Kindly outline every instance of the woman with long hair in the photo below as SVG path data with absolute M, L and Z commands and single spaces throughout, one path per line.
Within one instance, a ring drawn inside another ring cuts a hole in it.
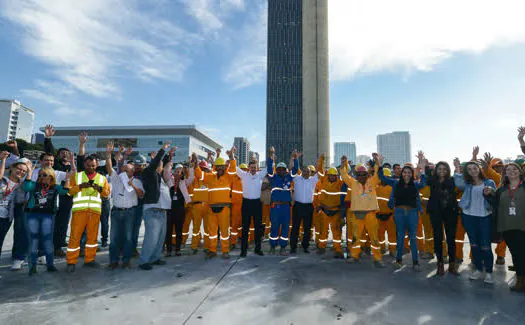
M 522 168 L 517 163 L 509 163 L 504 168 L 502 176 L 502 183 L 500 187 L 497 191 L 487 189 L 484 194 L 493 207 L 493 214 L 498 233 L 501 233 L 511 253 L 516 273 L 516 284 L 509 290 L 520 292 L 525 292 L 525 192 L 524 173 Z
M 419 182 L 415 180 L 415 171 L 411 166 L 405 165 L 402 169 L 400 179 L 396 179 L 385 177 L 383 168 L 381 167 L 378 174 L 381 181 L 392 187 L 394 202 L 394 219 L 396 226 L 397 252 L 396 261 L 393 267 L 398 268 L 402 268 L 402 261 L 405 233 L 408 231 L 414 271 L 419 272 L 420 270 L 416 235 L 419 219 L 419 211 L 420 205 L 419 196 L 419 192 L 426 184 L 426 175 L 421 174 Z M 426 164 L 423 152 L 419 150 L 418 155 L 418 170 L 425 170 Z M 378 164 L 381 166 L 384 158 L 380 155 Z
M 449 265 L 448 272 L 454 275 L 459 275 L 455 259 L 455 253 L 456 247 L 455 240 L 458 218 L 458 207 L 456 197 L 456 188 L 454 180 L 451 176 L 451 169 L 448 163 L 441 161 L 436 164 L 434 170 L 434 174 L 428 167 L 426 173 L 428 178 L 427 183 L 430 188 L 430 195 L 427 207 L 427 212 L 430 216 L 434 238 L 434 249 L 437 259 L 437 276 L 443 276 L 445 272 L 444 268 L 443 249 L 442 243 L 443 241 L 443 227 L 444 227 L 446 235 L 449 258 Z M 461 172 L 457 168 L 456 173 Z
M 474 280 L 480 280 L 483 276 L 483 269 L 485 273 L 484 283 L 493 284 L 492 276 L 494 257 L 491 249 L 491 245 L 493 222 L 491 206 L 484 196 L 490 189 L 495 190 L 495 185 L 494 181 L 485 178 L 480 167 L 477 162 L 471 161 L 464 166 L 464 174 L 456 173 L 454 176 L 455 185 L 464 192 L 458 206 L 462 209 L 462 221 L 470 242 L 473 260 L 476 270 L 470 275 L 469 279 Z M 457 157 L 454 161 L 455 169 L 460 171 L 460 162 Z
M 38 177 L 36 182 L 31 180 L 33 169 L 29 168 L 26 179 L 22 186 L 23 191 L 28 193 L 27 202 L 25 210 L 27 231 L 30 237 L 30 261 L 29 277 L 37 273 L 37 255 L 39 247 L 43 247 L 46 258 L 47 268 L 48 272 L 57 272 L 54 262 L 53 229 L 54 219 L 57 209 L 57 203 L 58 195 L 64 195 L 68 193 L 69 181 L 71 173 L 66 178 L 64 187 L 56 184 L 55 177 L 55 171 L 50 168 L 43 168 L 38 171 Z M 42 240 L 42 245 L 39 245 L 39 240 Z

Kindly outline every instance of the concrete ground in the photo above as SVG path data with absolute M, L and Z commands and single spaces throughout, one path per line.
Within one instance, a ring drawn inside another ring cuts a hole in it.
M 238 258 L 239 251 L 233 252 L 230 260 L 214 259 L 206 262 L 203 253 L 168 258 L 166 266 L 155 267 L 153 271 L 142 271 L 135 267 L 131 270 L 83 269 L 80 262 L 75 274 L 65 274 L 65 260 L 57 260 L 57 266 L 61 272 L 49 275 L 41 265 L 38 276 L 27 277 L 27 268 L 19 272 L 10 272 L 7 260 L 9 245 L 4 245 L 3 263 L 0 269 L 0 325 L 92 324 L 96 325 L 113 324 L 286 324 L 473 324 L 525 324 L 525 295 L 509 292 L 507 282 L 514 275 L 503 267 L 496 267 L 494 274 L 495 284 L 491 286 L 468 280 L 468 264 L 462 264 L 460 278 L 447 275 L 442 278 L 432 277 L 436 261 L 422 262 L 422 273 L 414 273 L 409 266 L 396 272 L 389 266 L 383 269 L 374 269 L 371 257 L 365 257 L 360 264 L 351 264 L 333 259 L 331 253 L 319 257 L 314 250 L 308 255 L 301 253 L 289 257 L 248 255 L 246 259 Z M 107 266 L 109 253 L 105 250 L 97 254 L 97 260 Z M 390 264 L 391 257 L 384 258 Z M 410 257 L 405 255 L 407 265 Z

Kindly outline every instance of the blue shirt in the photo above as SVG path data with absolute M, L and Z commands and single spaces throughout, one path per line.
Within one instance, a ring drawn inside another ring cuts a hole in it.
M 267 166 L 268 178 L 270 183 L 271 193 L 271 202 L 292 202 L 291 189 L 291 185 L 293 180 L 293 176 L 298 172 L 298 160 L 294 160 L 294 165 L 291 174 L 289 173 L 284 174 L 282 177 L 278 175 L 273 173 L 273 160 L 269 157 L 267 161 Z

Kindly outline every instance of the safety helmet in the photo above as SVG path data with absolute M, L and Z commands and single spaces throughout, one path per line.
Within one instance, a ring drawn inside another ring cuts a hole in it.
M 216 165 L 214 166 L 225 166 L 226 164 L 225 160 L 223 159 L 225 158 L 220 157 L 216 159 L 214 164 Z
M 360 172 L 368 172 L 368 171 L 367 167 L 363 164 L 357 164 L 355 168 L 355 172 L 357 173 Z
M 333 175 L 337 176 L 338 174 L 338 172 L 336 168 L 332 167 L 328 169 L 327 174 L 328 175 Z
M 501 159 L 497 158 L 493 158 L 490 163 L 491 168 L 492 167 L 499 166 L 503 166 L 503 163 Z
M 463 162 L 459 165 L 463 168 L 465 168 L 468 162 Z
M 207 169 L 209 168 L 208 164 L 206 160 L 201 160 L 199 164 L 200 169 L 201 168 L 205 168 Z
M 244 163 L 243 163 L 239 165 L 239 168 L 242 169 L 248 169 L 248 166 Z
M 316 168 L 312 165 L 310 165 L 306 168 L 308 169 L 312 172 L 316 172 Z
M 147 158 L 142 155 L 138 155 L 134 158 L 133 163 L 136 165 L 145 165 L 147 162 Z
M 516 159 L 514 162 L 519 165 L 522 166 L 524 163 L 525 165 L 525 159 Z
M 388 168 L 383 168 L 383 172 L 384 176 L 389 177 L 393 176 L 392 175 L 392 171 Z
M 283 162 L 281 162 L 277 164 L 276 168 L 284 168 L 286 169 L 287 167 L 285 163 Z

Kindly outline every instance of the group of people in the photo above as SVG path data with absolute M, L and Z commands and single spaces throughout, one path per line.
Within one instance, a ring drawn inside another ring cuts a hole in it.
M 200 160 L 194 152 L 185 163 L 173 164 L 176 148 L 167 143 L 151 155 L 149 164 L 143 155 L 132 156 L 133 150 L 108 142 L 105 157 L 85 153 L 86 133 L 79 135 L 80 149 L 76 156 L 67 148 L 53 149 L 53 126 L 45 126 L 45 153 L 40 157 L 39 168 L 34 168 L 30 161 L 21 157 L 14 140 L 9 142 L 10 152 L 0 152 L 0 250 L 5 236 L 14 220 L 13 270 L 19 270 L 27 257 L 30 276 L 37 273 L 37 260 L 45 260 L 48 272 L 55 272 L 54 257 L 66 257 L 68 272 L 74 272 L 80 255 L 84 255 L 84 267 L 101 267 L 95 260 L 100 224 L 102 231 L 102 246 L 107 245 L 109 232 L 109 269 L 130 268 L 132 257 L 139 257 L 139 269 L 148 270 L 167 262 L 161 257 L 180 256 L 192 226 L 191 253 L 196 255 L 201 247 L 207 259 L 215 258 L 219 247 L 225 260 L 241 239 L 240 257 L 247 257 L 250 241 L 254 241 L 254 253 L 263 257 L 262 240 L 266 234 L 269 240 L 269 254 L 296 254 L 299 240 L 304 253 L 309 253 L 310 244 L 315 242 L 317 254 L 325 254 L 330 237 L 333 244 L 334 258 L 342 259 L 345 245 L 348 252 L 348 262 L 359 263 L 364 252 L 370 252 L 375 267 L 384 267 L 383 255 L 388 252 L 394 259 L 394 268 L 403 267 L 403 254 L 411 253 L 413 271 L 420 271 L 419 260 L 437 258 L 436 276 L 444 276 L 446 262 L 450 274 L 459 276 L 458 269 L 463 260 L 463 244 L 466 232 L 469 238 L 473 271 L 468 278 L 491 283 L 494 260 L 491 243 L 498 243 L 496 264 L 504 264 L 507 244 L 512 255 L 513 265 L 508 268 L 516 272 L 516 281 L 511 290 L 525 292 L 525 191 L 523 161 L 506 163 L 487 153 L 478 160 L 479 148 L 475 147 L 471 161 L 461 163 L 456 157 L 453 171 L 447 162 L 430 163 L 421 151 L 417 154 L 418 164 L 389 165 L 379 153 L 368 163 L 354 165 L 343 156 L 338 167 L 325 168 L 325 154 L 320 156 L 316 166 L 298 166 L 302 154 L 293 150 L 288 165 L 282 162 L 277 163 L 273 147 L 269 149 L 266 168 L 261 170 L 257 161 L 237 165 L 236 148 L 232 147 L 223 159 L 220 149 Z M 525 128 L 518 128 L 518 139 L 525 154 Z M 139 254 L 137 247 L 142 220 L 144 223 L 144 239 Z M 66 244 L 66 235 L 69 227 L 71 236 Z

